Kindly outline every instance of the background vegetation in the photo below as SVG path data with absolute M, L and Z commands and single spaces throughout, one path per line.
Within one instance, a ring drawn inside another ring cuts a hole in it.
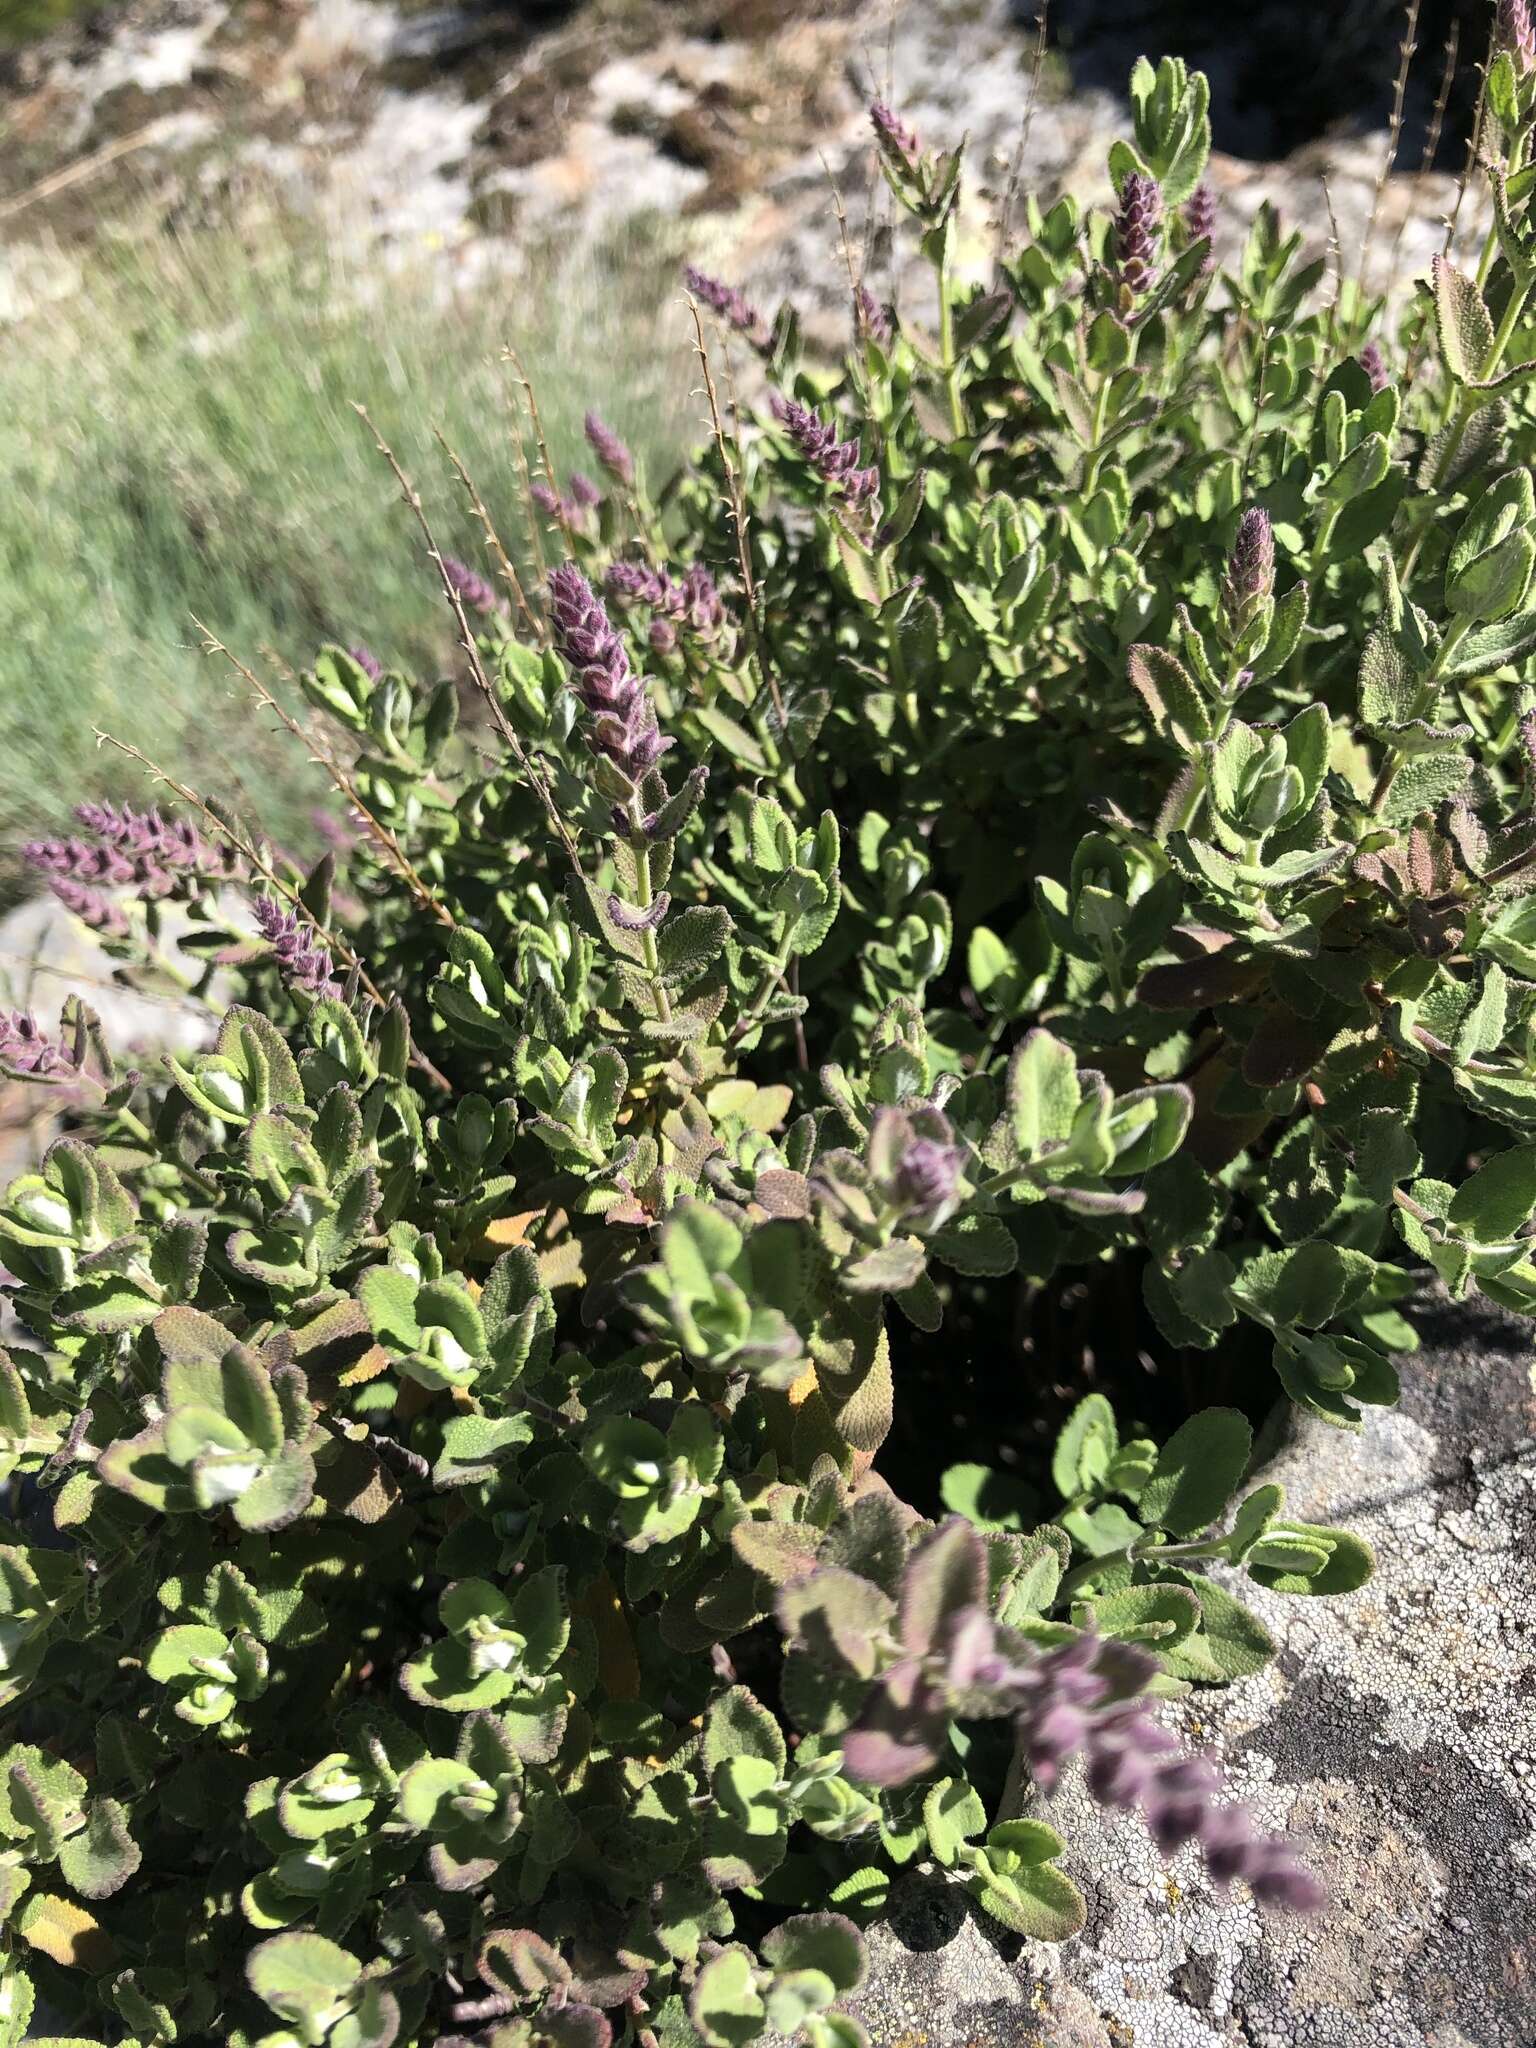
M 128 730 L 149 753 L 168 748 L 206 786 L 247 794 L 272 832 L 300 832 L 314 794 L 227 672 L 201 653 L 193 613 L 248 659 L 267 648 L 296 663 L 323 639 L 365 640 L 390 659 L 429 670 L 448 653 L 448 615 L 421 603 L 421 562 L 394 487 L 351 407 L 360 399 L 420 477 L 444 544 L 478 556 L 474 519 L 431 443 L 436 425 L 467 460 L 511 542 L 517 531 L 511 375 L 500 354 L 511 339 L 530 368 L 557 465 L 580 461 L 582 411 L 595 397 L 641 451 L 682 439 L 688 366 L 683 320 L 665 316 L 675 272 L 661 251 L 633 240 L 588 257 L 529 259 L 540 288 L 495 278 L 454 290 L 443 264 L 364 269 L 302 222 L 277 214 L 263 226 L 152 234 L 99 251 L 78 291 L 40 308 L 6 334 L 7 405 L 0 426 L 0 494 L 17 511 L 0 538 L 0 857 L 0 891 L 15 889 L 14 848 L 82 798 L 142 785 L 142 776 L 97 752 L 92 726 Z M 640 351 L 622 344 L 639 320 L 677 348 Z

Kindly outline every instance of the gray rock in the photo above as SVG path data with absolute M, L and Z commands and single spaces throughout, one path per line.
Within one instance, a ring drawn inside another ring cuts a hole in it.
M 73 992 L 97 1012 L 115 1057 L 127 1068 L 140 1058 L 164 1052 L 188 1052 L 207 1043 L 217 1028 L 217 1009 L 170 989 L 155 994 L 130 986 L 119 965 L 98 936 L 73 917 L 49 894 L 23 901 L 0 921 L 0 1008 L 30 1010 L 47 1032 L 55 1031 L 63 1001 Z M 17 1173 L 35 1164 L 54 1135 L 62 1097 L 53 1088 L 0 1080 L 0 1189 Z M 178 951 L 187 921 L 173 906 L 165 906 L 162 948 L 171 966 L 186 979 L 199 970 L 196 962 Z M 244 918 L 245 910 L 231 903 L 231 914 Z
M 1072 1779 L 1034 1808 L 1068 1837 L 1066 1864 L 1090 1902 L 1085 1934 L 1058 1952 L 1001 1936 L 943 1885 L 912 1878 L 899 1891 L 890 1924 L 874 1932 L 872 1981 L 857 2008 L 881 2048 L 1254 2048 L 1523 2048 L 1536 2042 L 1536 1417 L 1530 1328 L 1514 1318 L 1433 1301 L 1424 1317 L 1425 1350 L 1405 1364 L 1402 1408 L 1372 1415 L 1358 1438 L 1307 1422 L 1265 1473 L 1285 1485 L 1289 1513 L 1351 1526 L 1377 1547 L 1378 1575 L 1353 1597 L 1308 1601 L 1242 1588 L 1282 1646 L 1271 1668 L 1224 1691 L 1203 1690 L 1169 1711 L 1188 1741 L 1215 1746 L 1230 1782 L 1268 1825 L 1295 1833 L 1332 1896 L 1327 1913 L 1312 1921 L 1259 1911 L 1246 1896 L 1217 1899 L 1193 1851 L 1164 1866 L 1136 1817 L 1103 1813 Z

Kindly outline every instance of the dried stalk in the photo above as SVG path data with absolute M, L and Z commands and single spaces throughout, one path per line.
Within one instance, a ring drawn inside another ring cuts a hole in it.
M 427 553 L 437 567 L 442 587 L 459 629 L 459 642 L 470 664 L 472 678 L 486 702 L 495 725 L 541 803 L 552 828 L 577 874 L 582 871 L 575 841 L 556 804 L 542 772 L 538 770 L 509 719 L 486 670 L 460 595 L 446 569 L 420 497 L 363 404 L 354 406 L 390 468 L 422 534 Z
M 565 509 L 565 504 L 546 438 L 533 384 L 514 345 L 509 341 L 503 344 L 504 359 L 513 367 L 525 398 L 546 481 L 557 507 L 556 518 L 569 552 L 574 549 L 574 538 Z M 538 509 L 530 506 L 531 513 Z
M 444 926 L 454 929 L 456 920 L 433 893 L 403 851 L 393 830 L 375 816 L 360 794 L 347 769 L 305 731 L 254 672 L 193 615 L 193 623 L 203 637 L 204 652 L 220 654 L 248 684 L 262 707 L 272 712 L 291 736 L 305 747 L 311 759 L 329 775 L 338 793 L 356 810 L 387 863 L 396 872 L 418 904 Z
M 516 606 L 528 628 L 539 638 L 546 637 L 543 622 L 534 614 L 517 571 L 497 533 L 488 510 L 465 465 L 447 441 L 440 427 L 434 429 L 435 437 L 449 459 L 475 511 L 488 545 L 500 564 L 502 576 L 510 584 Z
M 1011 160 L 998 222 L 994 262 L 996 270 L 1000 273 L 1006 258 L 1012 227 L 1012 216 L 1039 95 L 1047 46 L 1049 0 L 1042 0 L 1035 21 L 1035 39 L 1029 84 L 1018 137 Z
M 1370 213 L 1360 249 L 1356 285 L 1358 299 L 1364 299 L 1366 269 L 1387 184 L 1395 166 L 1401 139 L 1406 89 L 1412 58 L 1415 53 L 1420 0 L 1408 0 L 1403 40 L 1400 47 L 1388 136 L 1388 145 L 1376 180 Z
M 1459 54 L 1460 22 L 1453 19 L 1445 46 L 1440 84 L 1433 107 L 1420 162 L 1420 176 L 1427 176 L 1432 169 L 1441 139 L 1450 94 L 1453 86 Z M 1399 223 L 1392 250 L 1387 291 L 1389 302 L 1395 291 L 1408 219 L 1406 211 Z
M 727 500 L 736 537 L 738 560 L 751 623 L 752 658 L 773 702 L 781 732 L 786 728 L 786 714 L 777 683 L 762 655 L 758 629 L 758 609 L 755 579 L 752 569 L 747 534 L 745 505 L 739 476 L 732 461 L 719 407 L 718 396 L 698 304 L 691 295 L 684 293 L 694 327 L 695 348 L 704 377 L 714 438 L 719 452 L 726 481 Z

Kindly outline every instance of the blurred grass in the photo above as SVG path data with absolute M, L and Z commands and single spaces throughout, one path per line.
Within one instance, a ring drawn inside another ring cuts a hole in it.
M 18 46 L 55 28 L 73 16 L 102 11 L 102 0 L 0 0 L 0 49 Z
M 299 668 L 324 640 L 365 641 L 387 660 L 430 670 L 451 656 L 451 620 L 388 472 L 351 406 L 361 399 L 420 487 L 443 547 L 487 568 L 480 532 L 431 434 L 438 423 L 473 474 L 510 548 L 521 528 L 504 341 L 513 339 L 531 374 L 558 469 L 584 462 L 581 414 L 593 404 L 656 463 L 682 441 L 689 368 L 682 319 L 669 316 L 676 266 L 647 235 L 580 261 L 553 252 L 517 281 L 491 277 L 450 293 L 443 268 L 359 270 L 306 226 L 273 216 L 258 228 L 211 228 L 97 248 L 80 287 L 5 331 L 6 403 L 0 422 L 0 494 L 9 510 L 0 535 L 0 895 L 15 891 L 17 844 L 89 795 L 148 794 L 143 773 L 93 742 L 95 724 L 122 734 L 201 789 L 247 804 L 273 835 L 296 834 L 324 788 L 317 771 L 251 707 L 227 667 L 200 652 L 191 613 L 255 667 L 263 647 Z

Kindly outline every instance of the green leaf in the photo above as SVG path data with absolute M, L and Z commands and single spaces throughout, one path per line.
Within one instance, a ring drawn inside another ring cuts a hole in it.
M 1448 1208 L 1447 1221 L 1459 1232 L 1481 1244 L 1492 1244 L 1512 1240 L 1536 1207 L 1536 1141 L 1494 1155 L 1459 1187 Z
M 1025 1865 L 1004 1875 L 975 1870 L 966 1881 L 966 1889 L 988 1914 L 1010 1930 L 1036 1940 L 1061 1942 L 1080 1932 L 1086 1920 L 1086 1903 L 1076 1886 L 1052 1861 Z
M 1327 1561 L 1320 1569 L 1303 1573 L 1262 1562 L 1262 1546 L 1250 1556 L 1247 1569 L 1255 1582 L 1277 1592 L 1327 1597 L 1351 1592 L 1368 1582 L 1374 1573 L 1375 1561 L 1371 1545 L 1350 1531 L 1289 1522 L 1275 1529 L 1267 1542 L 1286 1533 L 1313 1540 L 1326 1551 Z
M 751 1756 L 772 1765 L 776 1774 L 785 1769 L 786 1751 L 783 1736 L 773 1715 L 758 1702 L 746 1686 L 735 1686 L 712 1701 L 706 1716 L 703 1753 L 706 1767 L 712 1774 L 718 1764 L 730 1757 Z
M 1033 1488 L 1011 1473 L 999 1471 L 978 1463 L 963 1463 L 947 1467 L 940 1484 L 940 1495 L 944 1505 L 984 1531 L 1024 1531 L 1036 1517 L 1037 1497 Z
M 720 906 L 693 905 L 675 914 L 662 925 L 657 937 L 657 952 L 663 979 L 670 983 L 687 982 L 703 972 L 721 953 L 732 928 L 729 912 Z
M 814 1970 L 829 1980 L 837 1997 L 845 1997 L 859 1989 L 867 1970 L 866 1946 L 856 1926 L 846 1916 L 832 1911 L 794 1915 L 764 1937 L 760 1953 L 776 1972 Z
M 325 1937 L 312 1933 L 283 1933 L 258 1944 L 247 1957 L 246 1974 L 252 1990 L 310 2046 L 323 2042 L 332 2026 L 347 2013 L 362 1974 L 358 1958 Z
M 931 1854 L 941 1865 L 952 1868 L 957 1861 L 962 1847 L 970 1838 L 983 1834 L 987 1824 L 986 1809 L 979 1796 L 965 1780 L 946 1777 L 936 1782 L 924 1796 L 923 1819 Z
M 1157 735 L 1191 754 L 1212 735 L 1209 714 L 1199 689 L 1175 656 L 1154 646 L 1133 646 L 1126 657 L 1130 682 L 1141 699 Z
M 134 1875 L 141 1863 L 142 1851 L 130 1832 L 128 1811 L 114 1798 L 99 1798 L 88 1803 L 84 1830 L 67 1838 L 59 1848 L 59 1868 L 66 1881 L 85 1898 L 97 1900 L 112 1896 Z
M 1027 1160 L 1068 1139 L 1082 1098 L 1074 1054 L 1070 1047 L 1041 1028 L 1032 1029 L 1010 1059 L 1007 1078 L 1007 1099 L 1012 1136 L 1020 1157 Z
M 1101 1633 L 1123 1640 L 1141 1642 L 1159 1650 L 1180 1643 L 1199 1626 L 1201 1608 L 1189 1588 L 1169 1583 L 1126 1586 L 1094 1596 L 1080 1605 Z
M 1492 321 L 1476 285 L 1440 254 L 1432 260 L 1432 287 L 1436 332 L 1442 361 L 1452 377 L 1463 385 L 1481 379 L 1495 339 Z
M 689 2012 L 694 2026 L 708 2048 L 744 2048 L 759 2037 L 767 2022 L 766 2008 L 757 1986 L 756 1972 L 749 1952 L 737 1944 L 720 1951 L 703 1964 L 690 1997 Z
M 1110 1403 L 1100 1394 L 1088 1394 L 1077 1404 L 1058 1437 L 1052 1461 L 1052 1477 L 1058 1491 L 1066 1500 L 1093 1488 L 1102 1480 L 1119 1445 L 1118 1430 Z
M 1159 1651 L 1172 1675 L 1200 1682 L 1227 1683 L 1263 1668 L 1275 1656 L 1277 1645 L 1259 1619 L 1224 1587 L 1205 1577 L 1191 1577 L 1188 1583 L 1200 1606 L 1200 1627 L 1196 1633 L 1171 1646 L 1160 1643 Z
M 1162 1448 L 1151 1476 L 1137 1497 L 1138 1512 L 1143 1522 L 1185 1537 L 1199 1533 L 1216 1521 L 1241 1482 L 1251 1454 L 1252 1432 L 1246 1418 L 1234 1409 L 1210 1408 L 1191 1417 Z

